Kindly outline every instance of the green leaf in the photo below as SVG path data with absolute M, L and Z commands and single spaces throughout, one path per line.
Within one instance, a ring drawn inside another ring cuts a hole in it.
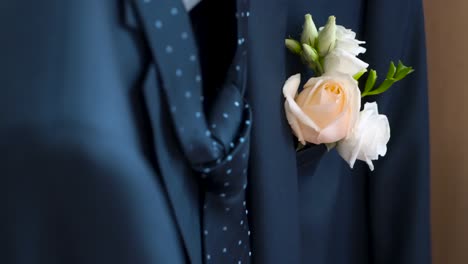
M 385 92 L 395 83 L 403 79 L 408 75 L 415 71 L 412 67 L 408 67 L 404 65 L 400 60 L 396 69 L 395 66 L 393 62 L 391 62 L 388 73 L 386 78 L 379 87 L 373 90 L 365 90 L 363 94 L 362 93 L 362 97 L 370 95 L 377 95 Z M 366 89 L 368 89 L 367 84 L 366 85 Z
M 407 67 L 403 69 L 398 72 L 397 73 L 395 76 L 396 81 L 400 81 L 401 80 L 411 73 L 415 71 L 410 67 Z
M 363 91 L 363 96 L 366 96 L 364 95 L 369 93 L 368 92 L 372 90 L 376 82 L 377 78 L 377 72 L 374 70 L 370 70 L 365 86 L 364 93 Z
M 393 78 L 396 72 L 396 68 L 394 63 L 393 60 L 390 64 L 388 72 L 386 78 L 388 79 Z
M 376 89 L 366 94 L 369 95 L 375 95 L 380 94 L 388 90 L 396 81 L 396 80 L 392 78 L 393 79 L 387 79 Z
M 353 77 L 357 82 L 367 71 L 367 69 L 364 69 L 362 70 L 353 76 Z
M 402 63 L 402 62 L 400 59 L 396 70 L 397 73 L 401 71 L 403 69 L 407 67 Z

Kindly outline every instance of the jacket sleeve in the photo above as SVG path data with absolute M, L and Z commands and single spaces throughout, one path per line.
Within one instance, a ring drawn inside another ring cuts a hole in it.
M 7 264 L 113 263 L 125 264 L 130 263 L 185 263 L 185 257 L 162 185 L 147 162 L 131 145 L 93 135 L 85 131 L 77 131 L 72 135 L 67 130 L 41 131 L 34 129 L 21 129 L 15 131 L 15 135 L 2 136 L 0 143 L 1 150 L 0 175 L 1 184 L 0 191 L 1 201 L 0 236 L 0 262 Z
M 0 263 L 9 264 L 107 263 L 185 263 L 184 254 L 163 187 L 145 148 L 146 142 L 142 142 L 141 113 L 133 88 L 142 64 L 137 42 L 121 23 L 119 1 L 61 1 L 57 0 L 35 1 L 0 0 L 0 259 Z
M 369 193 L 370 241 L 373 263 L 392 264 L 431 263 L 430 220 L 430 195 L 428 107 L 425 40 L 423 10 L 421 0 L 409 0 L 394 1 L 381 0 L 368 2 L 366 20 L 365 39 L 369 48 L 365 59 L 378 70 L 382 79 L 386 74 L 389 60 L 396 61 L 400 59 L 407 65 L 413 66 L 417 71 L 382 95 L 367 100 L 378 102 L 380 112 L 388 116 L 391 129 L 391 136 L 386 157 L 377 162 L 375 170 L 369 177 Z

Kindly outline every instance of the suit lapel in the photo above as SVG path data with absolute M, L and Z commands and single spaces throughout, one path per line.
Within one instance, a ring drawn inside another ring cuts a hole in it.
M 168 0 L 133 0 L 131 6 L 134 11 L 129 13 L 127 8 L 126 16 L 127 26 L 134 27 L 136 22 L 141 26 L 153 57 L 153 61 L 149 67 L 144 84 L 143 93 L 153 131 L 154 147 L 156 154 L 157 164 L 169 198 L 190 263 L 200 264 L 202 259 L 200 212 L 200 203 L 197 179 L 180 148 L 179 141 L 171 119 L 171 107 L 166 104 L 169 88 L 172 92 L 185 91 L 186 87 L 178 72 L 173 70 L 175 64 L 180 63 L 177 59 L 167 60 L 168 53 L 183 51 L 192 54 L 197 54 L 188 17 L 180 0 L 173 1 L 168 5 Z M 186 25 L 184 29 L 179 28 L 176 33 L 170 21 L 174 19 L 179 19 L 180 25 Z M 190 64 L 194 72 L 200 72 L 198 62 L 194 61 Z M 193 89 L 193 97 L 201 92 L 201 87 L 199 83 Z M 180 42 L 163 42 L 173 38 L 175 33 Z M 189 61 L 191 57 L 187 55 L 185 59 Z M 137 14 L 134 18 L 130 13 Z
M 153 131 L 154 145 L 161 176 L 164 182 L 167 192 L 180 232 L 184 244 L 191 263 L 197 264 L 201 263 L 201 235 L 200 214 L 199 210 L 200 206 L 198 187 L 195 176 L 180 150 L 169 117 L 168 108 L 162 101 L 163 96 L 157 82 L 157 74 L 153 64 L 148 71 L 143 91 L 146 104 L 149 114 Z

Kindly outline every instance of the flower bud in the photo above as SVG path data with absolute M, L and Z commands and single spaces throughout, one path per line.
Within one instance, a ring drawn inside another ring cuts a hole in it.
M 302 44 L 303 52 L 303 56 L 306 61 L 307 62 L 313 64 L 318 63 L 319 59 L 319 56 L 316 50 L 309 45 L 307 44 Z
M 302 51 L 301 46 L 299 42 L 293 39 L 286 39 L 285 42 L 286 47 L 293 53 L 296 54 L 301 54 Z
M 320 56 L 326 56 L 329 52 L 335 48 L 336 42 L 336 19 L 334 16 L 330 16 L 327 23 L 324 28 L 320 31 L 318 38 L 318 49 Z
M 318 36 L 318 32 L 316 27 L 310 14 L 306 14 L 305 16 L 305 20 L 301 37 L 301 40 L 302 44 L 307 44 L 311 46 L 311 47 L 315 47 L 316 40 Z
M 320 62 L 320 58 L 318 53 L 314 48 L 307 44 L 303 44 L 302 47 L 303 47 L 303 51 L 302 56 L 305 61 L 312 70 L 319 76 L 323 74 L 323 68 Z

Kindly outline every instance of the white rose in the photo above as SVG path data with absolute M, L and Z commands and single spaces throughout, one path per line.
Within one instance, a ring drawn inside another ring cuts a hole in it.
M 361 41 L 356 39 L 356 33 L 351 30 L 339 25 L 337 25 L 336 32 L 336 36 L 337 38 L 336 43 L 336 47 L 337 49 L 341 49 L 350 53 L 356 56 L 362 53 L 366 53 L 366 48 L 360 46 L 361 44 L 365 44 L 366 42 L 365 41 Z
M 336 44 L 334 49 L 325 57 L 324 62 L 324 71 L 329 72 L 336 71 L 352 75 L 352 76 L 360 72 L 368 67 L 369 65 L 363 61 L 357 58 L 357 55 L 367 52 L 365 51 L 367 50 L 359 45 L 366 43 L 364 41 L 360 41 L 356 39 L 356 33 L 351 30 L 337 24 L 336 31 Z M 319 29 L 323 31 L 323 28 Z
M 387 144 L 390 138 L 390 128 L 388 120 L 385 115 L 379 115 L 378 110 L 377 103 L 366 103 L 363 111 L 360 112 L 359 117 L 353 130 L 350 136 L 337 143 L 337 151 L 349 164 L 352 169 L 357 159 L 364 161 L 367 163 L 371 171 L 375 170 L 372 161 L 373 160 L 377 160 L 379 156 L 385 156 L 387 149 Z

